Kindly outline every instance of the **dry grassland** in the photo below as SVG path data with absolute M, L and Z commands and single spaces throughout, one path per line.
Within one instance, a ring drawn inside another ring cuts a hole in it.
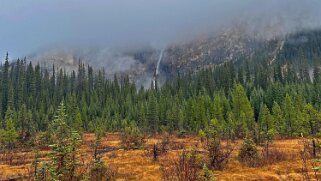
M 137 180 L 142 181 L 161 180 L 160 163 L 176 159 L 181 151 L 183 147 L 188 150 L 193 146 L 197 147 L 200 151 L 202 149 L 199 138 L 192 136 L 188 136 L 179 140 L 177 137 L 171 136 L 172 144 L 176 147 L 165 154 L 162 154 L 156 162 L 152 160 L 152 156 L 148 154 L 146 150 L 151 149 L 153 144 L 160 142 L 161 138 L 159 137 L 149 138 L 146 140 L 145 149 L 137 150 L 125 150 L 121 148 L 120 139 L 120 135 L 115 133 L 116 134 L 108 134 L 102 141 L 102 158 L 108 165 L 117 170 L 118 180 Z M 237 140 L 234 144 L 236 149 L 235 149 L 227 166 L 223 171 L 213 171 L 213 174 L 217 180 L 235 181 L 248 180 L 303 180 L 302 171 L 303 166 L 300 152 L 303 148 L 303 146 L 298 139 L 291 139 L 287 140 L 275 140 L 272 146 L 280 151 L 286 153 L 287 157 L 286 160 L 267 165 L 257 168 L 252 168 L 242 165 L 237 159 L 238 148 L 241 142 Z M 32 168 L 31 164 L 33 157 L 33 153 L 30 151 L 16 153 L 12 154 L 12 165 L 0 161 L 0 180 L 5 179 L 19 175 L 29 174 L 32 173 Z M 90 160 L 92 151 L 90 146 L 96 137 L 92 134 L 84 134 L 84 143 L 81 149 L 81 162 L 85 163 Z M 307 165 L 310 171 L 309 173 L 312 179 L 314 173 L 312 169 L 313 165 L 312 166 L 313 161 L 309 160 Z M 42 159 L 45 160 L 47 151 L 43 150 L 41 153 Z M 2 154 L 0 158 L 6 156 Z

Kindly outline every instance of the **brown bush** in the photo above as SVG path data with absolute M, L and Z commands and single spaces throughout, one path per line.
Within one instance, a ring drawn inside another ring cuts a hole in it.
M 280 162 L 292 159 L 296 157 L 297 156 L 293 153 L 289 153 L 288 151 L 284 151 L 271 145 L 267 146 L 264 146 L 261 152 L 259 152 L 254 142 L 248 139 L 245 139 L 240 149 L 238 157 L 239 161 L 244 164 L 251 167 L 260 167 L 266 165 L 274 164 Z
M 178 142 L 172 142 L 171 145 L 171 150 L 180 150 L 185 149 L 185 147 L 184 143 Z
M 320 142 L 316 139 L 308 139 L 303 137 L 302 136 L 300 140 L 299 138 L 299 142 L 303 145 L 303 150 L 301 151 L 305 152 L 306 156 L 309 158 L 315 158 L 320 154 L 321 150 Z
M 221 170 L 226 166 L 233 151 L 234 150 L 232 146 L 228 143 L 224 146 L 222 146 L 221 141 L 218 139 L 210 138 L 212 139 L 208 139 L 205 149 L 208 151 L 209 163 L 209 164 L 212 168 L 217 170 Z
M 154 146 L 149 146 L 145 147 L 145 156 L 149 157 L 152 156 L 154 161 L 156 161 L 158 158 L 158 156 L 162 155 L 168 152 L 171 148 L 171 144 L 170 135 L 167 133 L 166 133 L 161 137 L 161 141 L 159 143 L 155 144 L 152 145 Z
M 265 147 L 262 151 L 262 154 L 260 162 L 260 165 L 265 165 L 277 163 L 283 161 L 289 160 L 296 157 L 295 156 L 293 153 L 286 152 L 277 148 L 271 147 L 268 151 Z
M 255 167 L 259 165 L 260 161 L 259 161 L 260 159 L 257 148 L 253 140 L 249 139 L 245 139 L 242 144 L 239 151 L 238 158 L 241 163 L 251 167 Z
M 121 136 L 121 142 L 124 148 L 127 149 L 137 149 L 142 147 L 145 142 L 144 136 L 136 125 L 132 124 L 126 127 L 125 128 Z
M 99 180 L 115 180 L 117 177 L 117 169 L 106 165 L 100 160 L 96 160 L 96 161 L 92 166 L 90 170 L 90 180 L 94 181 Z
M 161 163 L 161 165 L 160 170 L 162 175 L 162 179 L 168 181 L 194 181 L 198 179 L 199 172 L 203 169 L 202 168 L 203 163 L 199 157 L 195 150 L 194 150 L 189 153 L 185 150 L 184 150 L 177 160 L 167 160 L 167 162 L 165 162 Z
M 164 134 L 161 139 L 161 141 L 159 145 L 159 150 L 161 153 L 165 153 L 169 150 L 171 149 L 171 140 L 170 136 L 167 132 L 165 133 Z
M 299 140 L 299 143 L 303 144 L 303 148 L 300 152 L 300 155 L 302 163 L 301 173 L 303 178 L 303 180 L 320 180 L 321 177 L 320 172 L 319 160 L 313 161 L 310 159 L 316 157 L 317 149 L 320 147 L 316 145 L 319 144 L 316 140 L 311 140 L 307 139 L 302 136 L 301 137 Z M 309 172 L 312 171 L 315 173 L 312 175 L 310 175 Z M 310 168 L 310 165 L 312 165 L 312 168 Z

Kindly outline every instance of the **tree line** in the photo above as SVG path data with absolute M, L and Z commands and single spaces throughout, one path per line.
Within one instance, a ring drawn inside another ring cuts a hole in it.
M 66 124 L 76 130 L 90 132 L 99 127 L 107 131 L 120 131 L 132 124 L 147 133 L 154 133 L 164 131 L 170 132 L 174 131 L 195 133 L 201 132 L 214 122 L 222 136 L 230 138 L 244 137 L 249 134 L 258 139 L 269 138 L 275 136 L 291 137 L 300 134 L 316 135 L 320 133 L 321 121 L 321 89 L 320 60 L 317 53 L 313 56 L 307 56 L 307 51 L 299 47 L 296 61 L 277 61 L 270 66 L 268 58 L 256 55 L 250 59 L 240 58 L 239 60 L 218 65 L 211 69 L 202 70 L 196 73 L 178 74 L 176 78 L 168 81 L 161 87 L 146 89 L 142 87 L 138 89 L 130 80 L 128 76 L 119 77 L 115 76 L 112 80 L 106 78 L 104 69 L 95 70 L 90 66 L 79 61 L 78 70 L 70 72 L 56 68 L 54 64 L 51 71 L 24 59 L 9 61 L 7 53 L 4 64 L 0 68 L 0 116 L 2 140 L 10 145 L 12 141 L 17 140 L 27 143 L 36 132 L 48 130 L 50 124 L 54 119 L 54 114 L 61 101 L 65 102 L 68 117 Z M 286 47 L 282 55 L 290 54 L 291 50 Z

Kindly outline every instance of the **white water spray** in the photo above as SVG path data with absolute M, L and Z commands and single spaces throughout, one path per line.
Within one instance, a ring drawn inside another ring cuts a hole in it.
M 153 88 L 156 89 L 157 85 L 157 80 L 159 76 L 159 69 L 160 63 L 163 57 L 163 54 L 164 50 L 161 50 L 157 64 L 155 68 L 154 74 L 154 78 L 152 84 L 153 82 Z
M 156 76 L 159 75 L 159 69 L 160 63 L 163 57 L 164 50 L 161 50 L 159 58 L 157 63 L 156 70 Z

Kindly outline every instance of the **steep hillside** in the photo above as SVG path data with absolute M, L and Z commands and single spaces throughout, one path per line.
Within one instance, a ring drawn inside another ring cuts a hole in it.
M 292 62 L 299 57 L 298 53 L 301 48 L 310 60 L 315 56 L 320 56 L 321 42 L 320 31 L 305 31 L 298 33 L 289 35 L 284 38 L 264 39 L 254 38 L 240 28 L 233 27 L 221 33 L 192 40 L 188 42 L 172 44 L 164 49 L 164 55 L 160 63 L 159 72 L 159 79 L 161 83 L 168 79 L 174 77 L 179 73 L 183 74 L 214 66 L 229 61 L 247 60 L 260 61 L 267 61 L 271 64 L 278 61 L 283 63 Z M 44 52 L 30 57 L 31 60 L 40 63 L 41 66 L 51 69 L 53 63 L 58 68 L 63 67 L 67 72 L 77 69 L 79 62 L 90 65 L 97 69 L 105 68 L 106 77 L 112 78 L 115 73 L 121 76 L 126 75 L 139 86 L 149 87 L 153 79 L 156 66 L 161 50 L 148 47 L 146 48 L 138 48 L 134 50 L 123 50 L 96 48 L 84 50 L 66 50 L 62 51 L 54 50 Z

